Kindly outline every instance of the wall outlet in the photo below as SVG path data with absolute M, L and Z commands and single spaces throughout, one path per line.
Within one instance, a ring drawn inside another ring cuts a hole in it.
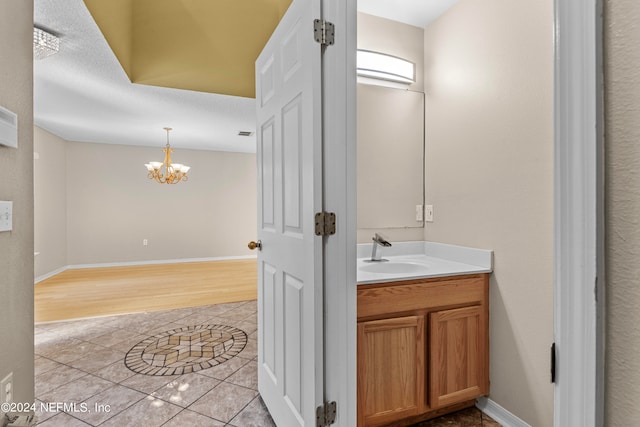
M 143 246 L 148 246 L 148 239 L 143 239 Z
M 5 231 L 11 231 L 12 229 L 13 201 L 0 201 L 0 232 Z
M 432 222 L 434 221 L 433 216 L 434 214 L 433 209 L 433 205 L 425 205 L 425 221 L 428 222 Z
M 423 221 L 423 214 L 424 208 L 423 210 L 423 205 L 416 205 L 415 208 L 415 215 L 416 221 Z
M 0 383 L 0 403 L 12 403 L 14 394 L 13 385 L 13 373 L 9 373 Z

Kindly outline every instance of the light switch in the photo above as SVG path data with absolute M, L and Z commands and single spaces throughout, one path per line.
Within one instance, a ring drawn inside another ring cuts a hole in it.
M 0 232 L 7 231 L 12 231 L 12 209 L 13 201 L 0 201 Z

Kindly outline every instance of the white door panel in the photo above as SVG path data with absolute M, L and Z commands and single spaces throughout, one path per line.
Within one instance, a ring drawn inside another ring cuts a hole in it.
M 258 237 L 263 244 L 258 256 L 258 323 L 258 368 L 259 390 L 277 425 L 281 427 L 315 425 L 315 408 L 323 402 L 323 306 L 322 238 L 314 235 L 314 214 L 321 210 L 322 194 L 321 146 L 320 47 L 313 39 L 313 19 L 320 16 L 319 1 L 294 0 L 256 62 L 256 80 L 258 134 L 257 151 L 258 177 Z

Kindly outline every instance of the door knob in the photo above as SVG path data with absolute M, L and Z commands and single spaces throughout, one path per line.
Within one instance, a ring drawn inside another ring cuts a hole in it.
M 258 242 L 253 241 L 249 242 L 248 247 L 251 250 L 255 250 L 256 248 L 261 251 L 262 245 L 260 240 L 256 241 Z

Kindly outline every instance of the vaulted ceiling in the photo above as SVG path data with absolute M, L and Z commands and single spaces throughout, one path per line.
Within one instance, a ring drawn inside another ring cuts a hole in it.
M 255 152 L 255 136 L 238 136 L 239 131 L 255 131 L 254 61 L 292 0 L 34 0 L 34 23 L 60 35 L 60 52 L 45 59 L 34 62 L 34 117 L 36 125 L 70 141 L 123 144 L 162 147 L 165 142 L 165 126 L 173 127 L 171 143 L 175 148 Z M 458 0 L 357 0 L 360 11 L 423 27 Z
M 288 0 L 84 0 L 87 7 L 131 82 L 142 84 L 254 98 L 255 93 L 254 62 L 292 1 Z

